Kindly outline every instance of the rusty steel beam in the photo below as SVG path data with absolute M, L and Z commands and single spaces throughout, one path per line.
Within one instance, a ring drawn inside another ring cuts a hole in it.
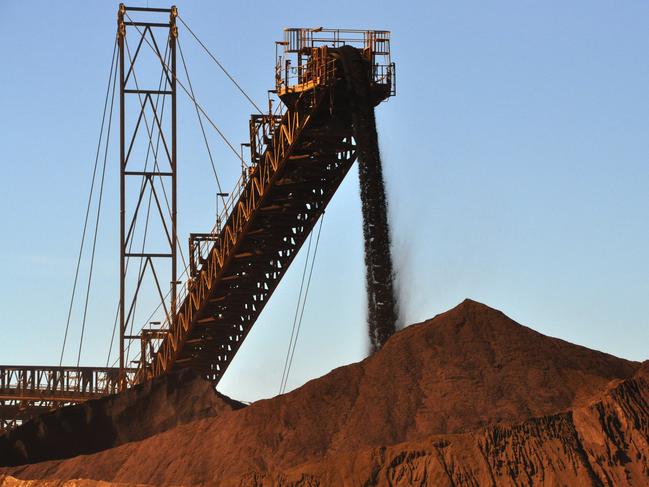
M 119 387 L 119 369 L 103 367 L 59 367 L 0 365 L 0 430 L 15 426 L 36 415 L 64 405 L 78 403 L 118 392 Z M 126 371 L 127 377 L 132 377 L 136 370 L 130 369 Z
M 165 314 L 173 321 L 176 314 L 177 289 L 177 195 L 176 48 L 177 29 L 176 25 L 177 11 L 175 7 L 169 9 L 130 7 L 120 4 L 118 12 L 118 33 L 120 100 L 120 301 L 119 309 L 120 343 L 119 370 L 127 370 L 127 352 L 131 340 L 140 340 L 140 336 L 134 336 L 128 332 L 140 324 L 135 322 L 135 311 L 140 292 L 144 292 L 141 286 L 147 270 L 154 280 L 159 300 L 165 304 L 166 286 L 170 286 L 170 306 L 164 305 Z M 153 200 L 166 235 L 165 252 L 154 252 L 147 250 L 131 252 L 130 248 L 138 225 L 146 232 L 151 199 Z M 160 86 L 142 86 L 142 77 L 138 83 L 137 68 L 146 52 L 160 65 Z M 147 159 L 151 148 L 154 153 L 153 168 L 141 167 L 143 161 L 130 161 L 133 146 L 140 140 L 148 141 Z M 146 22 L 134 21 L 129 17 L 128 12 L 168 14 L 168 22 Z M 127 284 L 133 280 L 129 278 L 128 263 L 131 258 L 141 260 L 134 290 L 130 290 Z M 138 187 L 128 181 L 140 182 L 135 208 L 127 217 L 128 188 Z M 166 184 L 170 186 L 171 198 L 169 212 L 161 205 L 156 183 L 164 190 Z M 160 51 L 155 36 L 160 30 L 163 34 L 166 47 L 164 56 Z M 170 121 L 166 124 L 163 117 L 166 98 L 170 101 Z M 135 114 L 136 121 L 133 128 L 127 133 L 127 113 Z M 139 218 L 148 189 L 149 206 L 146 210 L 147 218 Z M 132 54 L 127 43 L 131 36 L 137 43 L 137 47 Z M 126 374 L 121 372 L 121 389 L 128 387 Z M 159 138 L 155 150 L 151 138 L 153 133 Z M 162 144 L 162 157 L 158 159 L 157 154 L 160 140 Z M 153 53 L 149 52 L 148 47 L 152 47 Z M 150 118 L 146 118 L 147 108 Z M 168 51 L 169 60 L 165 59 Z
M 190 239 L 191 277 L 186 284 L 174 322 L 167 325 L 167 335 L 160 341 L 155 355 L 142 362 L 134 381 L 140 382 L 178 368 L 192 367 L 217 385 L 266 304 L 356 158 L 356 150 L 347 87 L 335 48 L 313 46 L 309 52 L 300 51 L 299 86 L 290 84 L 293 79 L 289 69 L 278 69 L 279 76 L 276 90 L 287 107 L 283 114 L 252 115 L 250 122 L 251 167 L 243 173 L 220 221 L 225 221 L 210 238 Z M 372 63 L 375 82 L 372 88 L 376 104 L 394 93 L 393 76 L 386 78 Z M 378 34 L 370 33 L 362 40 L 364 52 L 370 62 L 374 59 L 373 42 Z M 386 40 L 390 36 L 382 31 L 380 39 Z

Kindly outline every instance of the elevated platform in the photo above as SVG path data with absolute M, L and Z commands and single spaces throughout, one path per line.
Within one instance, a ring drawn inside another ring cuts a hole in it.
M 362 30 L 311 28 L 286 28 L 284 32 L 284 40 L 276 43 L 278 47 L 276 54 L 276 92 L 280 99 L 288 105 L 299 94 L 327 84 L 336 76 L 336 66 L 335 53 L 341 46 L 350 46 L 359 50 L 371 66 L 371 71 L 367 74 L 372 78 L 376 104 L 396 94 L 396 72 L 394 64 L 391 60 L 390 45 L 390 32 L 383 30 Z
M 9 428 L 35 415 L 64 405 L 76 403 L 118 392 L 119 368 L 67 367 L 59 367 L 0 365 L 0 430 Z M 131 377 L 135 371 L 129 369 L 128 373 Z

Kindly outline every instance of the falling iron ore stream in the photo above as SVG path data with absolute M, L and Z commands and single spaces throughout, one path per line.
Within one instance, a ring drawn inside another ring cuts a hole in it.
M 352 120 L 359 158 L 359 175 L 362 209 L 368 309 L 367 314 L 371 351 L 377 351 L 395 331 L 397 318 L 396 303 L 394 291 L 394 276 L 390 248 L 390 237 L 387 213 L 387 205 L 377 133 L 375 116 L 370 87 L 370 65 L 362 56 L 361 51 L 344 45 L 340 51 L 349 89 L 353 96 L 350 97 L 352 105 Z

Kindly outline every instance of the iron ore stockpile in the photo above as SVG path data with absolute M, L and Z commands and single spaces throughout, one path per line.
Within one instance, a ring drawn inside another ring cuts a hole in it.
M 358 163 L 365 253 L 368 325 L 372 351 L 378 350 L 396 330 L 397 313 L 394 290 L 394 274 L 391 256 L 390 239 L 387 210 L 387 204 L 373 103 L 371 99 L 370 65 L 363 57 L 360 51 L 349 46 L 342 46 L 339 50 L 341 55 L 347 82 L 354 96 L 350 97 L 352 105 L 352 120 L 359 158 Z
M 41 416 L 0 437 L 0 486 L 201 485 L 354 486 L 361 485 L 496 486 L 649 486 L 649 362 L 635 363 L 540 334 L 479 303 L 467 300 L 449 311 L 395 333 L 378 352 L 361 362 L 342 367 L 287 394 L 245 406 L 217 395 L 197 376 L 167 376 L 137 387 L 126 398 L 108 397 Z M 111 432 L 112 444 L 94 445 L 86 441 L 98 427 Z M 161 408 L 155 415 L 140 407 L 148 397 Z

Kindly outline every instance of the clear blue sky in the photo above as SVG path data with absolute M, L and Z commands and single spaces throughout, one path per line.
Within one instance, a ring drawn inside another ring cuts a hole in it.
M 273 84 L 274 43 L 287 25 L 391 29 L 398 72 L 398 96 L 377 108 L 403 313 L 406 324 L 429 318 L 468 297 L 482 301 L 541 332 L 635 360 L 649 359 L 649 61 L 649 3 L 642 1 L 353 2 L 333 0 L 328 2 L 300 2 L 298 7 L 270 2 L 177 2 L 181 14 L 260 105 Z M 5 0 L 3 4 L 4 49 L 0 96 L 0 219 L 2 226 L 0 245 L 2 328 L 0 363 L 57 364 L 71 289 L 115 31 L 116 2 L 24 2 Z M 363 358 L 366 350 L 361 229 L 355 167 L 328 208 L 302 331 L 289 384 L 292 388 L 333 368 Z M 297 258 L 219 387 L 225 393 L 247 400 L 274 395 L 278 390 L 304 255 Z M 106 196 L 82 363 L 102 365 L 105 361 L 117 299 L 118 165 L 113 151 L 107 175 Z M 195 119 L 185 97 L 181 97 L 179 155 L 180 235 L 183 242 L 190 231 L 206 231 L 213 225 L 214 185 Z M 234 143 L 245 141 L 250 107 L 181 28 L 180 34 L 199 100 Z M 237 160 L 210 134 L 225 187 L 232 187 L 239 170 Z M 80 324 L 80 309 L 74 313 L 67 363 L 75 363 Z

